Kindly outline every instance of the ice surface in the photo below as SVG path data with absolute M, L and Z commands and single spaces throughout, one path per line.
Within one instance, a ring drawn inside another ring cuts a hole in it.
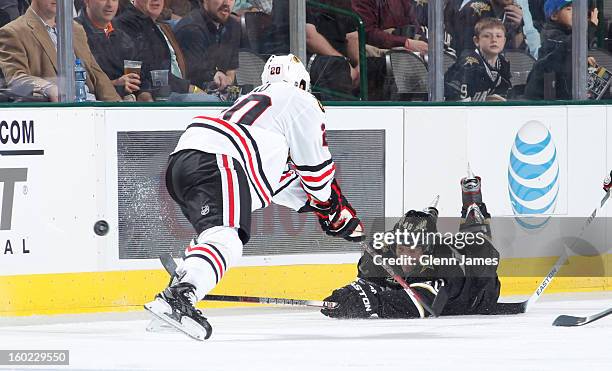
M 143 311 L 135 313 L 15 318 L 0 318 L 0 349 L 70 349 L 70 366 L 31 369 L 146 370 L 366 370 L 557 370 L 612 370 L 612 316 L 582 327 L 564 328 L 551 326 L 552 321 L 560 314 L 587 316 L 612 307 L 612 293 L 546 295 L 528 314 L 509 316 L 472 316 L 406 320 L 337 320 L 326 318 L 316 311 L 307 309 L 257 307 L 207 310 L 206 314 L 214 328 L 212 338 L 204 342 L 198 342 L 178 333 L 149 333 L 145 331 L 150 316 Z M 12 369 L 1 365 L 1 370 Z

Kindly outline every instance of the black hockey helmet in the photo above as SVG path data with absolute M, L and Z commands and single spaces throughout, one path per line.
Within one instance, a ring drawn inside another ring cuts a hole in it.
M 396 230 L 406 230 L 409 232 L 415 232 L 419 231 L 428 232 L 437 232 L 437 228 L 436 224 L 437 220 L 437 210 L 433 208 L 429 208 L 429 210 L 435 210 L 435 213 L 430 211 L 427 212 L 423 211 L 411 210 L 406 213 L 395 225 L 393 229 Z
M 406 232 L 408 236 L 415 236 L 420 234 L 421 238 L 416 241 L 411 241 L 410 246 L 420 246 L 423 250 L 424 253 L 432 253 L 434 246 L 427 241 L 431 238 L 426 237 L 431 233 L 437 233 L 437 219 L 438 211 L 433 206 L 424 211 L 410 210 L 395 224 L 393 231 L 398 231 L 402 233 Z M 435 240 L 432 236 L 431 240 Z

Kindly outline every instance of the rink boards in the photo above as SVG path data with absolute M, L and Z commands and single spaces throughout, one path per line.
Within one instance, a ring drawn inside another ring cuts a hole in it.
M 0 110 L 0 187 L 3 201 L 0 222 L 0 311 L 3 315 L 125 310 L 137 308 L 165 285 L 167 280 L 155 257 L 165 250 L 177 254 L 192 236 L 192 231 L 166 194 L 163 184 L 165 160 L 177 137 L 195 115 L 215 115 L 219 108 L 70 107 L 62 108 L 20 108 Z M 509 190 L 512 146 L 520 139 L 546 134 L 558 175 L 555 179 L 553 204 L 545 215 L 582 218 L 588 216 L 601 198 L 601 180 L 612 165 L 612 114 L 608 120 L 608 106 L 592 106 L 404 107 L 327 107 L 330 143 L 344 191 L 361 214 L 378 217 L 397 217 L 410 208 L 421 209 L 438 193 L 441 197 L 439 208 L 442 216 L 456 216 L 460 201 L 457 181 L 464 175 L 467 161 L 484 180 L 483 191 L 489 209 L 494 216 L 516 216 Z M 359 251 L 355 245 L 321 236 L 313 219 L 277 207 L 255 215 L 253 241 L 247 247 L 241 264 L 229 272 L 215 293 L 306 298 L 321 298 L 354 278 Z M 556 250 L 532 252 L 523 250 L 502 260 L 503 295 L 530 293 L 556 260 Z M 591 291 L 612 289 L 612 263 L 607 246 L 597 246 L 605 254 L 597 259 L 600 269 L 595 277 L 582 272 L 555 280 L 550 291 Z M 612 228 L 608 223 L 596 239 L 598 244 L 609 244 Z M 94 234 L 94 224 L 103 219 L 111 227 L 106 235 Z M 516 266 L 533 266 L 531 277 L 517 276 Z M 575 258 L 578 267 L 589 267 L 590 258 Z M 601 215 L 610 216 L 609 206 Z

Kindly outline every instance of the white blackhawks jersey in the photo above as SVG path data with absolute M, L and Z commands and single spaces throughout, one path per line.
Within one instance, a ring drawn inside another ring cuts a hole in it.
M 180 138 L 174 153 L 186 149 L 193 149 L 209 153 L 228 155 L 241 163 L 248 178 L 252 202 L 251 209 L 254 210 L 265 207 L 272 202 L 297 210 L 304 205 L 307 199 L 306 191 L 319 200 L 327 200 L 330 195 L 331 184 L 335 173 L 335 166 L 328 148 L 325 135 L 325 114 L 323 108 L 316 98 L 309 93 L 283 82 L 278 82 L 257 87 L 249 94 L 242 97 L 231 107 L 225 110 L 217 117 L 196 116 Z

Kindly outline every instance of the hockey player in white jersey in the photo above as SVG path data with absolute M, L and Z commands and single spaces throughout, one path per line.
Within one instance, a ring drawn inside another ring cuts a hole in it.
M 360 241 L 364 238 L 363 227 L 355 211 L 343 195 L 334 177 L 336 168 L 327 145 L 325 126 L 326 119 L 324 109 L 316 98 L 309 93 L 310 78 L 301 61 L 291 54 L 287 56 L 271 56 L 264 68 L 261 85 L 216 117 L 196 116 L 182 136 L 170 157 L 166 177 L 168 191 L 198 234 L 185 251 L 185 256 L 169 286 L 145 307 L 157 317 L 201 341 L 211 336 L 212 328 L 201 312 L 194 307 L 221 279 L 242 255 L 243 245 L 249 241 L 252 211 L 268 206 L 272 202 L 291 208 L 299 212 L 315 212 L 323 230 L 329 235 L 341 237 L 351 241 Z

